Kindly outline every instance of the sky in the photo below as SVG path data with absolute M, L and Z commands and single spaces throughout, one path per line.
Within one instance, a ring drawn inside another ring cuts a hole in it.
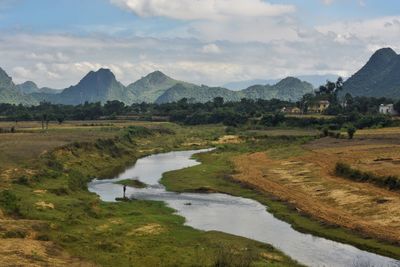
M 17 83 L 32 80 L 42 87 L 63 88 L 76 84 L 88 72 L 103 67 L 110 68 L 121 82 L 127 85 L 155 70 L 159 70 L 174 78 L 199 84 L 220 85 L 229 82 L 256 79 L 273 79 L 300 75 L 335 74 L 348 77 L 364 65 L 373 52 L 382 47 L 391 47 L 400 54 L 400 1 L 396 0 L 0 0 L 0 65 Z

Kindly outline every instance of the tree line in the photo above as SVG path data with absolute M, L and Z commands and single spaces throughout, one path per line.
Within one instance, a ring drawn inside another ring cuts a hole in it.
M 86 120 L 115 119 L 122 115 L 132 119 L 143 120 L 152 120 L 156 118 L 188 125 L 222 123 L 228 126 L 235 126 L 247 124 L 255 124 L 264 126 L 315 127 L 327 127 L 331 129 L 337 129 L 348 123 L 353 123 L 356 128 L 363 128 L 376 126 L 383 127 L 394 124 L 390 117 L 379 114 L 379 105 L 383 103 L 393 103 L 392 99 L 365 97 L 352 97 L 347 95 L 340 101 L 338 95 L 341 85 L 340 81 L 321 87 L 314 95 L 306 95 L 299 101 L 295 103 L 276 99 L 268 100 L 260 100 L 243 99 L 237 102 L 225 102 L 222 97 L 217 97 L 207 103 L 193 103 L 184 98 L 177 102 L 160 104 L 150 103 L 140 103 L 127 105 L 119 101 L 109 101 L 103 104 L 99 103 L 85 103 L 77 106 L 54 104 L 43 102 L 36 106 L 29 106 L 6 104 L 0 104 L 0 119 L 11 121 L 41 121 L 45 128 L 50 120 L 62 123 L 66 120 Z M 328 115 L 336 115 L 329 118 L 312 117 L 312 118 L 289 116 L 281 112 L 284 108 L 297 107 L 303 112 L 307 112 L 307 108 L 311 103 L 326 99 L 331 103 L 329 107 L 324 113 Z M 400 102 L 394 106 L 400 108 Z

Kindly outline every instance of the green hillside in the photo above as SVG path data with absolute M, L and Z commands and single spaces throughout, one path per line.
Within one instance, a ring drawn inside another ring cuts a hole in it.
M 35 105 L 39 103 L 33 98 L 33 97 L 29 95 L 25 95 L 18 90 L 12 80 L 12 79 L 4 70 L 0 68 L 0 103 L 18 104 L 29 105 Z
M 310 83 L 304 82 L 296 78 L 289 77 L 282 80 L 274 85 L 258 85 L 252 86 L 242 91 L 245 97 L 251 99 L 277 99 L 289 101 L 295 101 L 301 98 L 305 94 L 313 92 L 313 87 Z
M 137 81 L 129 85 L 127 88 L 133 95 L 134 97 L 133 101 L 136 103 L 140 103 L 144 102 L 153 103 L 163 94 L 170 88 L 174 86 L 179 83 L 188 85 L 187 83 L 178 81 L 171 78 L 159 71 L 154 71 L 156 72 L 151 73 Z
M 254 99 L 272 99 L 274 98 L 284 100 L 290 100 L 295 101 L 301 98 L 304 94 L 313 92 L 313 86 L 307 82 L 303 82 L 296 78 L 289 77 L 274 85 L 255 85 L 241 91 L 234 91 L 219 87 L 198 86 L 191 84 L 179 84 L 169 89 L 155 101 L 158 103 L 162 103 L 178 101 L 183 98 L 187 98 L 189 101 L 196 102 L 205 102 L 213 100 L 216 97 L 223 97 L 225 101 L 238 101 L 243 98 Z
M 342 94 L 349 93 L 354 96 L 386 97 L 391 98 L 400 98 L 400 55 L 397 55 L 395 51 L 390 48 L 384 48 L 375 52 L 364 67 L 363 67 L 344 83 L 344 89 Z
M 225 101 L 239 101 L 243 96 L 242 92 L 237 92 L 226 89 L 225 88 L 217 87 L 200 86 L 192 84 L 177 84 L 168 90 L 156 100 L 156 103 L 163 103 L 174 102 L 178 101 L 183 98 L 187 98 L 190 102 L 205 102 L 213 100 L 216 97 L 223 97 Z

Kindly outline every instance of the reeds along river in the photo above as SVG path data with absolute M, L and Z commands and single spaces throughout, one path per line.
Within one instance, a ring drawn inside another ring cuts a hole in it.
M 178 214 L 186 218 L 186 224 L 194 228 L 207 231 L 214 230 L 245 237 L 270 244 L 279 249 L 292 258 L 308 266 L 327 266 L 331 267 L 338 266 L 400 266 L 400 261 L 361 250 L 355 247 L 330 240 L 299 232 L 295 230 L 287 223 L 277 219 L 267 211 L 265 206 L 253 200 L 221 194 L 207 194 L 191 193 L 179 194 L 167 191 L 159 182 L 163 173 L 201 164 L 192 158 L 193 154 L 205 152 L 210 150 L 192 150 L 157 154 L 139 159 L 135 165 L 113 179 L 105 180 L 95 180 L 89 183 L 89 190 L 99 195 L 103 201 L 115 201 L 115 197 L 121 197 L 123 186 L 113 183 L 119 180 L 135 178 L 149 185 L 149 187 L 143 189 L 127 188 L 127 194 L 137 199 L 163 201 L 176 210 Z

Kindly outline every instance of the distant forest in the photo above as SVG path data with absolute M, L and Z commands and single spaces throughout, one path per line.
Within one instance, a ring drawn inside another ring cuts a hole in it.
M 104 104 L 98 103 L 85 103 L 78 106 L 54 104 L 44 102 L 37 106 L 29 106 L 6 104 L 0 104 L 0 119 L 11 121 L 56 121 L 61 124 L 66 120 L 110 120 L 120 118 L 148 121 L 169 121 L 189 125 L 222 123 L 228 126 L 238 126 L 248 124 L 266 126 L 311 127 L 327 127 L 332 130 L 340 129 L 344 124 L 352 123 L 356 128 L 377 127 L 384 127 L 392 125 L 397 122 L 389 117 L 379 114 L 379 105 L 383 103 L 393 103 L 393 101 L 385 98 L 357 97 L 353 98 L 349 95 L 345 96 L 346 105 L 340 104 L 336 100 L 336 95 L 325 93 L 315 96 L 305 95 L 302 100 L 295 103 L 275 99 L 269 100 L 257 100 L 243 99 L 237 102 L 225 102 L 223 98 L 217 97 L 212 101 L 204 103 L 192 103 L 184 98 L 177 102 L 160 104 L 146 103 L 127 105 L 119 101 L 109 101 Z M 313 117 L 295 116 L 290 116 L 281 112 L 284 107 L 298 107 L 305 111 L 309 102 L 316 101 L 312 97 L 319 99 L 323 98 L 330 99 L 331 105 L 323 114 L 336 116 L 329 117 L 317 116 Z M 394 106 L 400 111 L 400 101 Z

